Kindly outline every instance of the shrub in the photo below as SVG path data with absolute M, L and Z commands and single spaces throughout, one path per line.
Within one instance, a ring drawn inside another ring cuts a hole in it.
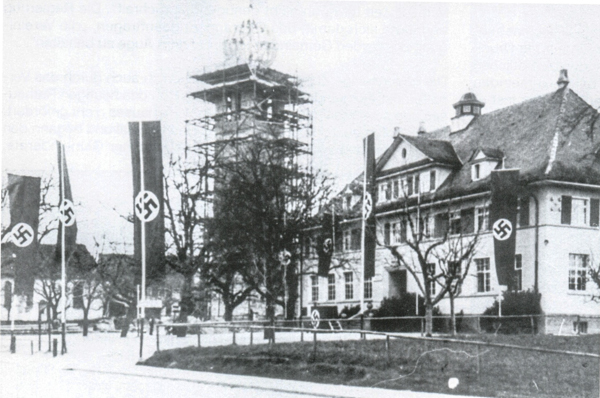
M 349 318 L 356 314 L 360 311 L 360 305 L 352 306 L 353 307 L 344 306 L 339 315 L 342 318 Z
M 525 291 L 507 291 L 503 292 L 502 308 L 502 316 L 527 315 L 539 315 L 542 313 L 541 308 L 541 294 L 529 290 Z M 483 315 L 494 316 L 498 317 L 487 317 L 481 319 L 481 329 L 489 332 L 495 332 L 507 334 L 531 333 L 531 318 L 499 318 L 499 303 L 496 299 L 493 304 L 484 311 Z M 536 319 L 534 317 L 534 329 Z
M 388 298 L 384 298 L 379 308 L 374 311 L 373 319 L 371 321 L 371 326 L 373 330 L 382 331 L 409 332 L 417 332 L 421 331 L 421 319 L 416 318 L 404 319 L 378 319 L 376 318 L 399 317 L 412 317 L 419 316 L 423 317 L 425 314 L 425 306 L 423 296 L 418 296 L 418 314 L 415 313 L 415 293 L 405 293 L 400 296 L 393 296 Z M 438 329 L 442 327 L 443 323 L 443 319 L 434 319 L 434 328 Z M 438 307 L 434 307 L 433 312 L 433 316 L 442 315 Z

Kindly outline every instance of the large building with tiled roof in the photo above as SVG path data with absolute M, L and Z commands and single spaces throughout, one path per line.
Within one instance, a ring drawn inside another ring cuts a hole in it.
M 598 315 L 598 304 L 591 299 L 599 294 L 597 287 L 586 278 L 589 267 L 600 260 L 600 125 L 598 111 L 569 88 L 566 71 L 561 71 L 557 91 L 488 113 L 483 112 L 484 104 L 472 93 L 465 94 L 454 106 L 456 113 L 448 127 L 428 132 L 422 128 L 414 135 L 395 134 L 392 144 L 377 160 L 377 205 L 378 245 L 375 276 L 362 285 L 360 242 L 361 227 L 362 175 L 346 186 L 335 200 L 335 212 L 337 216 L 336 242 L 332 270 L 327 279 L 309 274 L 303 281 L 303 308 L 351 306 L 360 304 L 360 294 L 364 291 L 364 301 L 377 309 L 383 298 L 418 291 L 414 278 L 390 255 L 389 247 L 393 246 L 406 255 L 411 255 L 407 245 L 408 227 L 400 215 L 408 209 L 418 209 L 427 238 L 432 241 L 460 231 L 460 236 L 478 235 L 479 242 L 467 277 L 455 302 L 456 312 L 481 315 L 502 292 L 495 273 L 494 246 L 489 220 L 491 174 L 493 170 L 519 169 L 519 202 L 516 237 L 515 264 L 516 289 L 540 292 L 542 312 L 548 316 L 543 330 L 553 332 L 561 322 L 567 325 L 578 316 Z M 577 331 L 600 329 L 600 324 L 591 317 L 590 325 L 576 326 Z M 449 304 L 447 298 L 438 304 L 442 313 L 449 314 Z M 309 270 L 317 255 L 307 250 Z

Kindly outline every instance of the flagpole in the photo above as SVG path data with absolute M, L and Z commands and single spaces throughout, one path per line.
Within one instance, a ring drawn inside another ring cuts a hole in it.
M 364 310 L 365 276 L 365 260 L 366 232 L 365 207 L 365 202 L 367 190 L 367 139 L 363 139 L 364 170 L 363 189 L 362 217 L 362 228 L 361 251 L 361 278 L 359 290 L 360 292 L 360 313 L 362 314 Z
M 141 229 L 141 264 L 142 268 L 141 285 L 141 303 L 140 307 L 142 320 L 145 316 L 145 310 L 144 305 L 146 297 L 146 249 L 145 245 L 146 241 L 145 236 L 145 222 L 143 218 L 144 217 L 140 217 Z M 139 123 L 139 138 L 140 160 L 140 192 L 143 192 L 145 189 L 144 172 L 144 160 L 142 124 L 142 120 Z
M 61 330 L 62 338 L 61 354 L 66 353 L 66 304 L 67 300 L 66 293 L 66 262 L 65 255 L 66 257 L 65 242 L 65 221 L 64 217 L 65 203 L 65 178 L 64 155 L 64 145 L 59 142 L 60 152 L 60 168 L 61 172 L 60 179 L 61 193 L 60 191 L 61 201 L 60 206 L 62 206 L 61 215 L 62 215 L 61 224 L 61 294 L 63 299 L 62 312 L 62 332 Z

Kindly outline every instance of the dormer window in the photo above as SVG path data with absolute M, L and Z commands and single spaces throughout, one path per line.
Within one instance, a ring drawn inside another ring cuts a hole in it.
M 480 169 L 481 165 L 479 164 L 474 164 L 473 167 L 472 177 L 473 181 L 476 181 L 480 179 L 481 177 L 481 173 Z
M 434 191 L 436 188 L 436 171 L 434 170 L 433 169 L 430 173 L 430 191 Z
M 345 206 L 347 210 L 350 210 L 352 207 L 352 197 L 353 196 L 349 195 L 346 197 L 346 201 Z

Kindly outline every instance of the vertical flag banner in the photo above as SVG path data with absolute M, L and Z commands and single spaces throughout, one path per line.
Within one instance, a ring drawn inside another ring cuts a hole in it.
M 147 277 L 151 280 L 155 280 L 165 274 L 165 247 L 163 207 L 163 174 L 162 151 L 161 128 L 160 121 L 150 121 L 142 123 L 140 135 L 140 122 L 130 122 L 129 127 L 133 170 L 134 226 L 134 252 L 136 261 L 142 262 L 142 244 L 145 244 L 145 253 Z M 145 224 L 145 242 L 142 242 L 142 219 Z M 142 142 L 140 146 L 140 137 Z
M 40 192 L 41 178 L 8 174 L 8 184 L 7 188 L 10 205 L 10 224 L 1 242 L 12 246 L 12 261 L 15 274 L 14 293 L 18 295 L 27 295 L 27 302 L 32 302 L 35 274 L 33 267 L 37 259 Z
M 363 237 L 363 256 L 364 280 L 373 277 L 375 273 L 376 234 L 375 204 L 377 199 L 376 178 L 375 141 L 374 134 L 370 134 L 364 141 L 365 161 L 363 204 Z
M 76 220 L 70 181 L 66 161 L 64 145 L 57 141 L 58 164 L 59 174 L 59 223 L 57 244 L 56 257 L 60 262 L 62 254 L 62 235 L 64 230 L 64 244 L 65 262 L 67 262 L 71 254 L 75 249 L 77 234 L 78 230 Z
M 321 234 L 317 242 L 317 253 L 319 258 L 318 265 L 318 275 L 325 277 L 328 275 L 334 248 L 333 225 L 333 218 L 332 214 L 326 213 L 322 217 Z
M 514 289 L 515 276 L 514 269 L 516 236 L 517 228 L 517 216 L 519 176 L 519 170 L 499 170 L 491 172 L 491 201 L 489 214 L 492 233 L 494 240 L 494 249 L 496 270 L 499 284 L 508 286 L 509 291 Z

